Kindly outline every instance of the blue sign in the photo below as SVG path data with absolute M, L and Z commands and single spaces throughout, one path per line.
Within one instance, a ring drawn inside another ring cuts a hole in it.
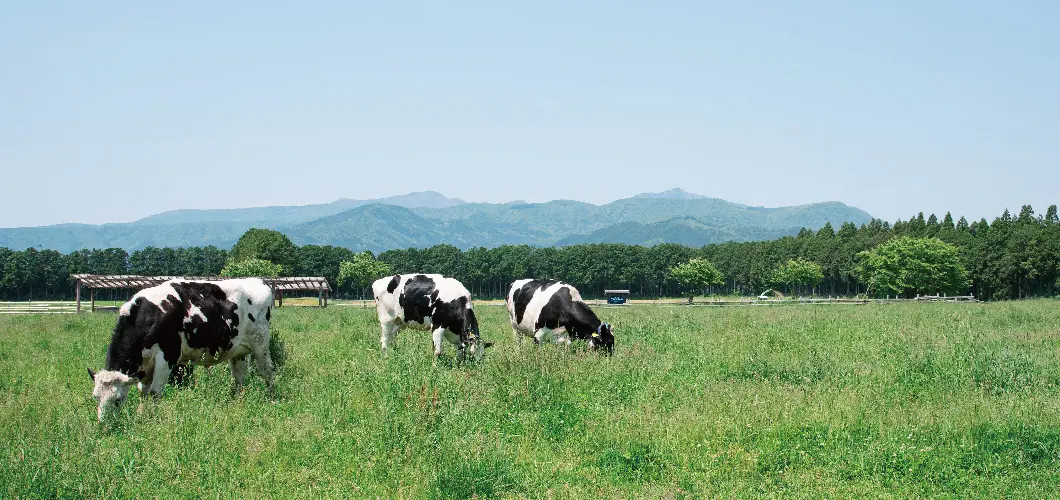
M 610 295 L 607 300 L 609 304 L 620 305 L 626 303 L 626 295 Z

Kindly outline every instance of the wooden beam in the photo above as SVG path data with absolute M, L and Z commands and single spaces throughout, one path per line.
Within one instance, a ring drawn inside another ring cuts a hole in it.
M 78 279 L 77 284 L 75 288 L 75 296 L 77 313 L 81 313 L 81 303 L 80 299 L 81 285 L 81 281 L 82 280 Z
M 95 312 L 95 289 L 91 289 L 90 291 L 91 305 L 91 312 Z

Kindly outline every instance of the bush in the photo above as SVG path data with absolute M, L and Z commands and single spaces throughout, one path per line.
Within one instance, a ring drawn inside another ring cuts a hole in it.
M 238 261 L 230 261 L 221 272 L 219 276 L 227 278 L 250 277 L 276 277 L 280 275 L 283 269 L 281 265 L 272 263 L 271 261 L 255 258 Z

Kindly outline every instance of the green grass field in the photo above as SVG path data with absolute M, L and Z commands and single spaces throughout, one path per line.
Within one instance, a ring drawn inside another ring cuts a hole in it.
M 278 401 L 268 401 L 260 376 L 250 376 L 245 394 L 232 399 L 227 365 L 197 370 L 191 388 L 169 388 L 161 402 L 138 405 L 134 393 L 114 427 L 98 426 L 86 367 L 100 368 L 115 315 L 0 316 L 0 496 L 101 498 L 238 497 L 526 497 L 535 498 L 814 497 L 1057 497 L 1060 489 L 1060 301 L 1042 300 L 1008 303 L 715 308 L 633 306 L 597 310 L 615 326 L 618 342 L 612 359 L 552 346 L 515 345 L 502 307 L 479 307 L 483 335 L 499 344 L 476 366 L 453 366 L 452 350 L 434 367 L 428 333 L 405 331 L 389 359 L 380 357 L 374 310 L 350 307 L 286 308 L 275 311 L 272 324 L 286 345 L 286 362 L 278 373 Z

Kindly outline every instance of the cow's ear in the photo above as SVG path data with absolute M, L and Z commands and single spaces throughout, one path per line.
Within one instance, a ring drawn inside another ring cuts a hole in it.
M 87 369 L 87 370 L 90 377 L 93 381 L 94 383 L 95 379 L 95 376 L 96 372 L 95 372 L 90 368 Z

